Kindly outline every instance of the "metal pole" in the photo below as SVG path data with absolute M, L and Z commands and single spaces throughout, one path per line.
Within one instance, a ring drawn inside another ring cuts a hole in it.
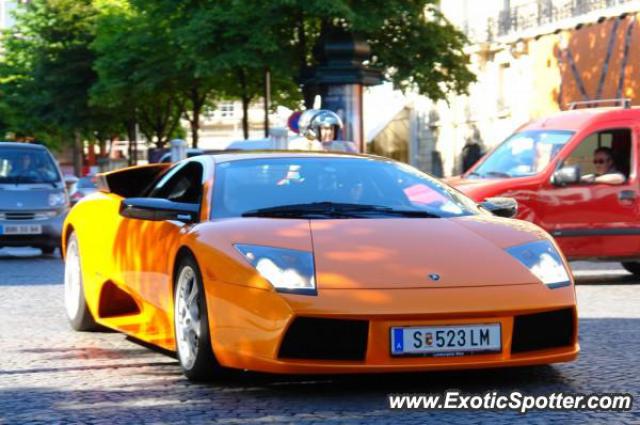
M 271 101 L 271 85 L 270 72 L 269 68 L 265 68 L 264 77 L 264 132 L 265 138 L 269 138 L 269 109 Z
M 132 157 L 133 165 L 137 165 L 138 163 L 138 159 L 137 155 L 138 151 L 138 144 L 140 131 L 139 128 L 139 124 L 136 122 L 134 129 L 135 131 L 135 139 L 133 143 L 134 147 L 132 154 Z

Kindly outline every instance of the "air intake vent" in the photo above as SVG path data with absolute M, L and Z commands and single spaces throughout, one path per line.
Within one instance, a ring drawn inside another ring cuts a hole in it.
M 98 313 L 99 317 L 106 318 L 139 314 L 140 310 L 134 299 L 126 292 L 121 289 L 112 282 L 108 280 L 103 286 L 101 292 Z
M 359 320 L 326 319 L 301 317 L 295 319 L 287 331 L 280 349 L 279 358 L 326 360 L 344 360 L 361 361 L 365 359 L 368 336 L 368 321 Z
M 573 337 L 576 325 L 574 317 L 573 309 L 564 309 L 555 311 L 533 314 L 516 316 L 514 322 L 513 337 L 511 351 L 513 353 L 518 353 L 544 349 L 570 346 L 573 342 Z
M 5 212 L 3 215 L 5 220 L 33 220 L 35 215 L 33 212 Z

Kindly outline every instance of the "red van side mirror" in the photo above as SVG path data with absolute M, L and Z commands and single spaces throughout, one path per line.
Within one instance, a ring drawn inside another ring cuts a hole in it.
M 559 186 L 563 186 L 569 184 L 580 183 L 581 173 L 580 168 L 577 164 L 573 166 L 566 166 L 559 169 L 554 172 L 551 180 L 553 184 Z

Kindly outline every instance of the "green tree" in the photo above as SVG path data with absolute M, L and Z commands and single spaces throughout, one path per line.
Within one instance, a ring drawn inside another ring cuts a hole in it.
M 434 0 L 273 0 L 266 2 L 259 0 L 182 0 L 179 6 L 172 0 L 156 0 L 157 10 L 171 11 L 177 7 L 181 9 L 181 20 L 173 22 L 173 34 L 180 42 L 180 57 L 189 61 L 196 75 L 224 76 L 218 92 L 225 96 L 239 98 L 243 101 L 245 138 L 248 132 L 246 111 L 251 100 L 262 94 L 264 69 L 270 69 L 273 80 L 272 88 L 275 104 L 296 105 L 303 96 L 298 85 L 318 62 L 318 55 L 314 53 L 324 34 L 332 28 L 338 28 L 356 33 L 368 41 L 372 49 L 371 66 L 382 71 L 386 78 L 403 90 L 414 89 L 435 100 L 442 99 L 449 93 L 465 93 L 468 86 L 475 78 L 468 68 L 468 58 L 463 49 L 466 40 L 463 34 L 454 28 L 438 10 Z
M 5 54 L 0 65 L 2 100 L 5 109 L 11 110 L 10 127 L 16 132 L 57 139 L 62 141 L 73 140 L 76 153 L 74 163 L 75 171 L 79 172 L 83 137 L 93 138 L 97 128 L 105 129 L 117 127 L 102 107 L 92 107 L 89 103 L 89 90 L 98 79 L 92 65 L 96 57 L 89 47 L 94 38 L 97 12 L 90 0 L 34 0 L 22 6 L 16 17 L 16 24 L 4 37 Z
M 6 112 L 7 127 L 16 131 L 78 141 L 83 137 L 103 139 L 104 135 L 126 128 L 130 140 L 134 140 L 136 123 L 149 140 L 154 140 L 160 148 L 179 130 L 181 115 L 190 121 L 193 143 L 197 147 L 201 112 L 219 99 L 240 98 L 243 104 L 245 138 L 248 134 L 247 110 L 251 101 L 262 96 L 265 70 L 271 73 L 273 105 L 298 106 L 303 96 L 299 84 L 320 60 L 317 48 L 328 31 L 337 28 L 365 37 L 373 50 L 369 65 L 378 69 L 401 90 L 415 89 L 433 99 L 442 99 L 449 93 L 464 93 L 475 77 L 468 69 L 468 59 L 463 50 L 465 39 L 439 12 L 432 0 L 257 0 L 41 0 L 32 0 L 18 15 L 16 28 L 5 37 L 6 54 L 0 65 L 0 110 Z
M 463 51 L 467 38 L 445 18 L 437 7 L 437 1 L 431 0 L 276 0 L 268 3 L 277 10 L 276 16 L 282 17 L 275 27 L 292 29 L 294 36 L 290 44 L 298 75 L 304 77 L 309 68 L 318 64 L 318 54 L 314 52 L 324 35 L 333 28 L 350 31 L 363 37 L 371 47 L 372 53 L 369 65 L 382 73 L 395 87 L 403 90 L 414 89 L 434 100 L 444 99 L 448 93 L 466 94 L 469 83 L 475 81 L 475 76 L 468 68 L 469 58 Z
M 239 1 L 187 0 L 180 2 L 180 19 L 172 23 L 173 37 L 179 46 L 180 55 L 177 59 L 183 75 L 188 75 L 191 80 L 205 82 L 211 91 L 209 97 L 215 99 L 225 99 L 240 98 L 243 106 L 243 129 L 245 138 L 248 138 L 248 109 L 251 102 L 263 94 L 265 70 L 270 70 L 274 105 L 295 106 L 300 99 L 299 88 L 292 75 L 287 47 L 280 44 L 282 40 L 274 27 L 276 10 L 269 8 L 267 2 Z M 157 0 L 159 11 L 176 9 L 175 2 L 171 0 Z
M 182 82 L 175 64 L 176 53 L 165 26 L 161 22 L 157 22 L 125 0 L 97 0 L 96 4 L 101 13 L 98 19 L 97 35 L 91 46 L 97 57 L 94 66 L 99 77 L 92 89 L 92 104 L 106 104 L 112 109 L 121 111 L 120 116 L 127 130 L 129 140 L 135 140 L 137 123 L 148 141 L 154 141 L 159 148 L 163 148 L 180 124 L 180 118 L 184 108 L 184 100 L 180 92 Z

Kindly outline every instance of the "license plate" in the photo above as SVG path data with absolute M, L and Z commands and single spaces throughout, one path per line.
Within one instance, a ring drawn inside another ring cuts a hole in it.
M 501 328 L 499 323 L 492 324 L 447 326 L 413 327 L 391 327 L 391 354 L 395 356 L 412 355 L 441 356 L 456 356 L 470 354 L 501 352 Z
M 19 225 L 8 225 L 0 226 L 0 235 L 29 235 L 42 234 L 42 225 L 31 225 L 21 224 Z

